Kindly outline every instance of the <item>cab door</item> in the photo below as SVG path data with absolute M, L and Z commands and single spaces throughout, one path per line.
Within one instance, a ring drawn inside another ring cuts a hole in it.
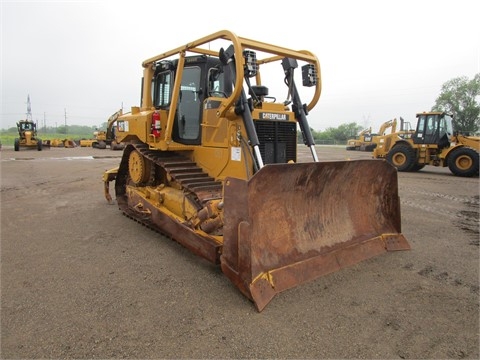
M 425 115 L 420 115 L 418 118 L 416 131 L 413 137 L 414 144 L 438 144 L 439 140 L 439 125 L 438 116 L 434 114 L 429 114 Z

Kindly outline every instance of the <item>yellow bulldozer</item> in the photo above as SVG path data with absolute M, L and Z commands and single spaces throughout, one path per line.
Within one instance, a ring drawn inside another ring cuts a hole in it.
M 22 148 L 31 149 L 35 149 L 41 151 L 45 147 L 49 146 L 48 142 L 44 144 L 37 134 L 37 128 L 36 123 L 31 120 L 27 119 L 25 120 L 21 120 L 16 123 L 19 137 L 14 139 L 14 151 L 18 151 Z
M 416 113 L 417 125 L 415 131 L 406 131 L 401 134 L 395 132 L 378 138 L 378 145 L 373 152 L 373 159 L 385 159 L 400 171 L 419 171 L 427 165 L 443 167 L 448 167 L 455 176 L 470 177 L 479 175 L 480 137 L 462 135 L 453 130 L 453 116 L 445 112 L 431 112 Z
M 109 183 L 114 182 L 116 204 L 125 215 L 142 224 L 172 238 L 201 257 L 221 266 L 222 271 L 243 294 L 253 301 L 258 311 L 262 311 L 274 296 L 282 291 L 388 251 L 410 249 L 409 244 L 401 232 L 401 220 L 396 168 L 384 161 L 371 159 L 347 161 L 319 161 L 307 117 L 317 103 L 321 93 L 320 65 L 316 56 L 308 50 L 295 50 L 241 37 L 224 29 L 143 61 L 142 102 L 117 118 L 117 139 L 126 144 L 119 166 L 103 173 L 105 198 L 113 204 Z M 305 145 L 309 147 L 312 158 L 309 162 L 297 162 L 297 126 L 301 129 Z M 270 94 L 266 81 L 274 83 L 275 79 L 285 97 L 279 101 Z M 302 91 L 309 99 L 307 103 L 302 102 L 297 82 L 303 86 Z

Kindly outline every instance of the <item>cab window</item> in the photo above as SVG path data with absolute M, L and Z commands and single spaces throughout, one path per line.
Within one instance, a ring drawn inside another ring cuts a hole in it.
M 198 144 L 200 140 L 201 108 L 200 87 L 201 67 L 195 66 L 184 68 L 180 89 L 180 94 L 176 112 L 174 127 L 172 136 L 175 141 L 186 144 Z
M 171 90 L 173 87 L 172 81 L 173 77 L 171 71 L 164 71 L 166 72 L 159 73 L 154 81 L 154 90 L 152 95 L 153 97 L 153 103 L 155 107 L 164 108 L 170 106 L 171 94 Z

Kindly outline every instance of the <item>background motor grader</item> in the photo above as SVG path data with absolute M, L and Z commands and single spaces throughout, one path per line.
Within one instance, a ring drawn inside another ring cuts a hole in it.
M 416 114 L 417 120 L 416 130 L 407 132 L 409 136 L 402 136 L 398 133 L 393 133 L 377 138 L 378 145 L 373 152 L 373 157 L 377 159 L 385 159 L 400 171 L 419 171 L 427 165 L 448 167 L 454 175 L 465 177 L 478 176 L 479 172 L 480 137 L 462 135 L 454 131 L 451 115 L 444 112 L 424 112 Z
M 221 266 L 222 271 L 243 294 L 254 302 L 258 311 L 262 310 L 277 293 L 387 251 L 409 249 L 409 244 L 402 234 L 396 169 L 386 162 L 371 159 L 351 161 L 319 161 L 307 117 L 318 101 L 321 91 L 320 65 L 316 56 L 307 50 L 297 51 L 240 37 L 229 31 L 220 31 L 143 61 L 142 104 L 117 118 L 117 139 L 126 145 L 118 168 L 106 171 L 103 176 L 105 195 L 110 202 L 109 183 L 114 180 L 115 195 L 118 206 L 125 215 L 174 239 L 201 257 Z M 297 163 L 297 130 L 299 126 L 304 142 L 310 149 L 312 161 L 304 163 Z M 270 94 L 269 83 L 286 96 L 281 101 Z M 303 104 L 297 86 L 298 76 L 309 101 Z
M 19 135 L 19 137 L 14 139 L 14 150 L 18 152 L 21 148 L 36 149 L 40 152 L 44 146 L 41 139 L 37 137 L 37 127 L 34 121 L 28 120 L 21 120 L 16 124 Z M 48 143 L 44 145 L 48 147 Z

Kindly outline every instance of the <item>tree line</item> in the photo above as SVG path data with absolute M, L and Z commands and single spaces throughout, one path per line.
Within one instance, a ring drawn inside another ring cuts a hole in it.
M 466 76 L 462 77 L 458 77 L 445 82 L 442 86 L 440 95 L 436 99 L 435 104 L 432 108 L 432 111 L 444 111 L 453 115 L 454 121 L 454 127 L 456 131 L 467 133 L 478 133 L 480 128 L 480 72 L 470 80 Z
M 46 133 L 62 134 L 63 135 L 70 135 L 93 134 L 93 132 L 97 130 L 96 126 L 73 125 L 49 126 L 41 126 L 37 125 L 37 131 L 39 134 Z M 17 133 L 18 131 L 16 126 L 1 131 L 3 132 L 8 133 Z

